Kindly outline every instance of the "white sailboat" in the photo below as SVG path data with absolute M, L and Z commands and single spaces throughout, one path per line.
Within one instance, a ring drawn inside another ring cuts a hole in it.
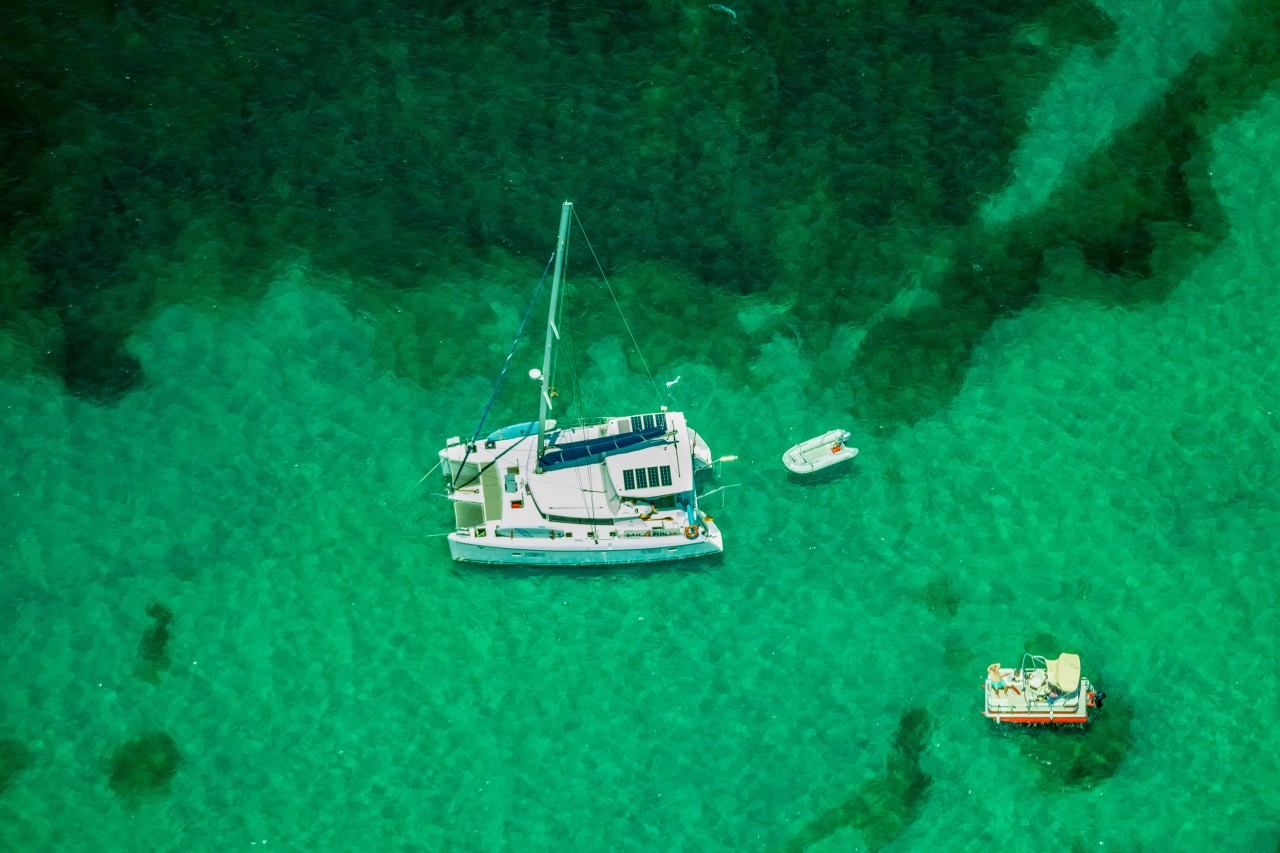
M 721 534 L 711 517 L 699 509 L 693 474 L 712 465 L 710 450 L 679 412 L 660 407 L 654 411 L 628 412 L 561 425 L 547 417 L 553 406 L 553 371 L 572 203 L 562 205 L 542 368 L 529 373 L 539 383 L 539 420 L 503 427 L 480 439 L 480 429 L 469 439 L 451 437 L 439 454 L 455 516 L 455 529 L 447 535 L 452 559 L 465 562 L 559 566 L 650 563 L 718 554 L 724 550 Z

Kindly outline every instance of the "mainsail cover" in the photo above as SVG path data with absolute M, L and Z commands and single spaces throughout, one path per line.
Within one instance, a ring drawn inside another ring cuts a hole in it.
M 614 453 L 641 449 L 666 433 L 665 427 L 654 426 L 649 428 L 552 446 L 543 453 L 539 463 L 545 470 L 597 462 Z
M 1055 660 L 1047 661 L 1048 675 L 1050 683 L 1056 686 L 1068 695 L 1079 689 L 1081 674 L 1080 658 L 1077 654 L 1063 653 Z

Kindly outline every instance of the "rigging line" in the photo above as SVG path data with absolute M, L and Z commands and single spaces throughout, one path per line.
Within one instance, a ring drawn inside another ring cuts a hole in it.
M 605 401 L 595 394 L 589 385 L 582 381 L 581 360 L 577 343 L 578 337 L 575 324 L 577 314 L 569 307 L 565 307 L 565 321 L 568 334 L 568 356 L 570 360 L 570 371 L 572 378 L 572 406 L 565 409 L 567 417 L 573 411 L 577 412 L 577 420 L 584 423 L 588 418 L 588 412 L 601 412 L 606 410 Z M 571 423 L 574 419 L 566 418 L 566 423 Z
M 527 308 L 510 350 L 504 362 L 498 378 L 491 393 L 491 395 L 472 438 L 472 444 L 482 431 L 485 421 L 495 400 L 496 395 L 532 313 L 542 286 L 554 260 L 554 253 L 552 254 Z
M 492 390 L 490 397 L 471 440 L 469 441 L 459 468 L 461 473 L 461 465 L 465 464 L 486 421 L 503 379 L 533 311 L 542 287 L 551 268 L 555 256 L 554 251 L 547 264 L 531 299 L 511 347 Z M 450 476 L 450 481 L 455 481 L 455 476 Z
M 419 485 L 424 481 L 437 469 L 442 465 L 443 459 L 439 459 L 434 467 L 425 474 L 423 476 L 418 482 L 417 485 Z
M 574 323 L 576 314 L 571 307 L 567 308 L 562 305 L 560 320 L 568 332 L 569 368 L 573 383 L 572 400 L 581 420 L 585 421 L 585 408 L 582 403 L 583 397 L 582 392 L 583 386 L 580 380 L 577 338 Z M 587 487 L 591 485 L 589 476 L 585 483 L 583 475 L 588 467 L 579 467 L 575 475 L 579 492 L 582 497 L 585 516 L 594 526 L 597 520 L 592 500 L 589 496 L 593 491 Z M 566 406 L 565 415 L 571 415 L 572 409 Z M 562 280 L 562 287 L 567 286 L 567 278 Z M 557 351 L 556 359 L 558 366 L 559 351 Z M 566 417 L 566 421 L 571 423 L 573 419 Z
M 582 502 L 581 508 L 585 516 L 594 527 L 599 522 L 593 506 L 594 483 L 590 475 L 591 465 L 574 467 L 573 474 Z M 573 313 L 569 311 L 567 320 L 569 331 L 571 372 L 574 385 L 573 399 L 579 414 L 578 420 L 585 425 L 586 419 L 581 402 L 579 375 L 577 371 L 577 358 L 576 335 L 572 332 Z M 571 423 L 576 419 L 568 417 L 572 413 L 571 409 L 565 408 L 566 422 Z M 588 438 L 584 431 L 579 440 Z M 606 471 L 602 476 L 608 476 Z
M 491 468 L 496 466 L 503 457 L 517 448 L 530 436 L 525 436 L 510 447 L 497 454 L 493 459 L 482 467 L 478 467 L 475 475 L 465 482 L 460 485 L 455 484 L 455 489 L 459 489 L 468 487 L 478 482 L 483 474 Z
M 596 263 L 602 279 L 616 307 L 636 352 L 640 359 L 646 375 L 654 389 L 656 397 L 661 401 L 662 394 L 657 385 L 643 352 L 639 346 L 615 293 L 607 277 L 581 222 L 575 206 L 572 210 L 574 218 L 578 225 L 583 238 Z
M 571 307 L 566 307 L 564 316 L 568 335 L 568 345 L 572 383 L 572 407 L 566 407 L 566 415 L 576 409 L 580 420 L 586 420 L 586 413 L 590 411 L 600 412 L 605 410 L 603 402 L 581 379 L 579 351 L 577 347 L 578 337 L 575 324 L 576 314 Z M 572 419 L 566 419 L 567 424 Z

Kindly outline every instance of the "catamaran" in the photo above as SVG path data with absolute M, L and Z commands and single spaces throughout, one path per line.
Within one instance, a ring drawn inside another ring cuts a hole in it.
M 548 417 L 554 408 L 553 374 L 560 322 L 572 203 L 567 201 L 562 206 L 556 249 L 542 367 L 528 372 L 539 388 L 539 419 L 500 428 L 482 437 L 484 421 L 469 439 L 453 436 L 439 455 L 455 517 L 455 529 L 447 535 L 452 559 L 465 562 L 559 566 L 647 563 L 713 555 L 723 552 L 722 536 L 712 517 L 699 508 L 694 474 L 714 467 L 709 447 L 687 422 L 683 413 L 660 406 L 651 410 L 580 419 L 564 425 Z

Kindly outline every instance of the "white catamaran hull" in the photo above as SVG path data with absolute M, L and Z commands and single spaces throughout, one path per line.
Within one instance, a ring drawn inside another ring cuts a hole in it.
M 552 540 L 512 539 L 510 544 L 502 543 L 495 537 L 476 537 L 466 532 L 453 532 L 447 537 L 453 560 L 496 565 L 582 566 L 650 563 L 715 555 L 723 552 L 723 545 L 719 529 L 712 522 L 704 522 L 707 530 L 692 541 L 683 536 L 628 538 L 567 538 Z

